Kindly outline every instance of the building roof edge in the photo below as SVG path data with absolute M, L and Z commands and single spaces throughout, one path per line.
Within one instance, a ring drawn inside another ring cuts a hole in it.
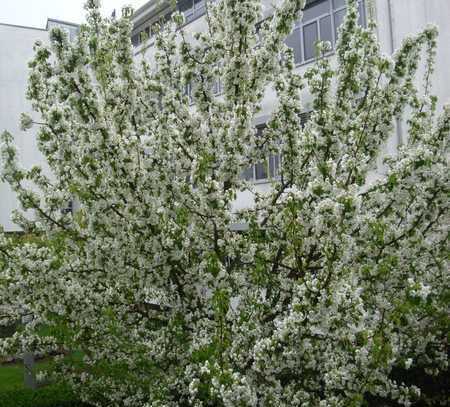
M 49 22 L 55 22 L 60 24 L 69 25 L 77 28 L 81 25 L 79 24 L 70 22 L 53 18 L 47 18 L 46 29 L 47 30 L 48 30 Z
M 0 22 L 0 26 L 5 26 L 9 27 L 18 28 L 28 29 L 42 31 L 47 31 L 47 29 L 43 28 L 29 26 L 13 24 L 8 23 L 4 23 Z
M 138 8 L 136 9 L 133 15 L 133 19 L 143 13 L 151 4 L 155 2 L 155 0 L 150 0 L 148 1 Z

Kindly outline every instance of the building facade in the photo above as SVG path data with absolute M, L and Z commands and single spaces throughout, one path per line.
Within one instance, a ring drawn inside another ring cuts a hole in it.
M 383 54 L 392 55 L 399 47 L 406 36 L 418 33 L 429 24 L 437 25 L 440 33 L 438 43 L 436 67 L 432 80 L 433 88 L 432 92 L 438 97 L 440 110 L 444 103 L 450 102 L 450 82 L 448 78 L 450 74 L 450 27 L 448 23 L 450 16 L 450 0 L 360 0 L 359 8 L 360 16 L 360 24 L 365 25 L 369 18 L 374 18 L 377 23 L 377 33 Z M 286 44 L 293 49 L 297 70 L 301 75 L 315 59 L 315 45 L 318 40 L 329 41 L 334 49 L 337 39 L 339 27 L 346 13 L 346 0 L 307 0 L 302 19 L 296 22 L 291 35 L 286 40 Z M 172 7 L 170 1 L 150 0 L 135 12 L 133 16 L 134 27 L 132 37 L 136 58 L 153 58 L 154 42 L 158 26 L 169 19 Z M 177 7 L 185 16 L 185 32 L 188 39 L 191 33 L 206 30 L 205 12 L 206 12 L 205 0 L 177 0 Z M 257 164 L 245 171 L 244 177 L 256 183 L 256 189 L 262 192 L 267 191 L 271 186 L 271 179 L 276 173 L 278 157 L 269 157 L 266 163 Z M 261 114 L 255 119 L 255 126 L 260 130 L 268 119 L 275 103 L 275 94 L 268 89 L 263 102 Z M 390 138 L 385 147 L 387 153 L 394 153 L 397 147 L 405 141 L 406 124 L 397 121 L 395 134 Z M 233 208 L 237 210 L 248 206 L 254 200 L 250 192 L 240 192 Z M 270 16 L 273 5 L 283 0 L 262 0 L 265 14 Z M 311 102 L 310 97 L 306 90 L 303 97 L 305 111 L 303 116 L 306 121 Z M 417 76 L 418 80 L 422 80 L 423 74 L 419 71 Z M 383 171 L 380 161 L 378 171 Z M 333 50 L 329 57 L 334 59 Z
M 47 44 L 49 40 L 49 31 L 56 26 L 60 27 L 68 33 L 69 38 L 74 38 L 78 30 L 78 25 L 53 19 L 48 19 L 45 29 L 30 27 L 4 24 L 0 24 L 0 132 L 6 130 L 13 134 L 20 156 L 20 160 L 24 167 L 29 168 L 34 165 L 41 165 L 45 167 L 45 163 L 42 158 L 37 147 L 36 138 L 36 129 L 33 128 L 26 132 L 21 131 L 19 125 L 21 112 L 33 115 L 31 106 L 26 97 L 26 93 L 28 77 L 28 63 L 34 56 L 33 47 L 37 40 Z M 10 213 L 19 206 L 17 200 L 7 184 L 0 182 L 0 224 L 7 231 L 15 231 L 19 228 L 11 222 Z
M 430 23 L 436 24 L 439 28 L 440 34 L 438 44 L 436 67 L 432 80 L 434 86 L 433 93 L 439 98 L 439 108 L 450 100 L 450 45 L 450 0 L 361 0 L 360 9 L 360 23 L 365 25 L 370 15 L 377 21 L 377 34 L 384 54 L 391 54 L 400 46 L 401 42 L 406 36 L 417 33 Z M 20 112 L 30 113 L 30 107 L 25 98 L 27 75 L 27 63 L 33 55 L 32 47 L 36 40 L 48 41 L 48 30 L 56 25 L 62 26 L 72 39 L 76 34 L 76 25 L 49 19 L 46 29 L 38 29 L 0 24 L 0 130 L 6 129 L 15 135 L 22 162 L 26 165 L 43 164 L 36 146 L 32 131 L 25 134 L 18 128 Z M 302 20 L 297 22 L 286 42 L 293 50 L 298 72 L 302 73 L 314 60 L 316 40 L 327 40 L 335 47 L 337 36 L 337 30 L 342 21 L 346 11 L 346 0 L 308 0 Z M 169 19 L 173 10 L 171 0 L 150 0 L 133 14 L 133 29 L 131 40 L 134 46 L 135 58 L 152 58 L 155 34 L 159 26 Z M 186 22 L 183 28 L 188 35 L 205 29 L 205 0 L 177 0 L 177 8 L 184 13 Z M 270 178 L 275 175 L 278 157 L 269 157 L 268 162 L 248 169 L 243 176 L 255 183 L 261 192 L 270 189 Z M 0 224 L 10 231 L 18 229 L 10 222 L 10 211 L 17 207 L 17 200 L 6 185 L 0 183 Z M 268 90 L 264 99 L 261 113 L 255 122 L 255 126 L 262 128 L 274 107 L 275 95 Z M 386 150 L 391 153 L 405 140 L 404 123 L 398 122 L 396 126 L 396 132 L 386 145 Z M 240 193 L 235 204 L 236 209 L 248 206 L 252 201 L 251 193 Z M 265 14 L 270 15 L 273 0 L 263 0 Z M 305 120 L 307 116 L 309 100 L 308 93 L 304 93 Z M 220 94 L 220 82 L 216 91 Z M 334 58 L 332 51 L 329 58 Z

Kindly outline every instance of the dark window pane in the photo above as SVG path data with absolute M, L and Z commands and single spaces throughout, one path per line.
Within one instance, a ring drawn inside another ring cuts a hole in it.
M 267 173 L 267 163 L 265 162 L 261 163 L 259 163 L 255 165 L 255 179 L 258 180 L 266 179 L 268 178 Z
M 346 12 L 346 9 L 344 9 L 334 13 L 335 34 L 335 36 L 336 40 L 338 37 L 338 29 L 342 23 Z
M 300 35 L 300 31 L 299 29 L 295 29 L 292 33 L 292 34 L 287 37 L 285 41 L 286 45 L 292 49 L 293 50 L 295 63 L 300 63 L 302 59 L 301 58 L 301 52 Z
M 333 44 L 332 33 L 331 16 L 323 17 L 320 21 L 320 39 L 323 41 L 328 41 L 332 44 Z
M 300 114 L 300 121 L 302 128 L 304 128 L 306 124 L 309 120 L 312 113 L 313 112 L 304 112 Z
M 150 36 L 149 33 L 150 28 L 148 27 L 145 28 L 145 29 L 141 31 L 140 36 L 140 41 L 141 43 L 146 41 L 149 37 Z
M 205 1 L 203 0 L 195 0 L 195 16 L 199 16 L 205 13 L 206 8 L 205 5 Z
M 177 3 L 178 10 L 182 12 L 186 12 L 185 11 L 193 8 L 193 0 L 178 0 Z
M 359 23 L 361 26 L 365 26 L 365 10 L 364 6 L 363 1 L 361 1 L 358 8 L 359 12 Z
M 132 44 L 135 46 L 139 45 L 139 43 L 140 35 L 138 34 L 136 34 L 132 36 Z
M 313 59 L 316 55 L 316 48 L 315 46 L 318 39 L 317 27 L 317 23 L 315 21 L 314 23 L 307 25 L 303 27 L 304 45 L 304 52 L 305 60 Z
M 279 164 L 280 160 L 279 159 L 279 155 L 271 155 L 269 158 L 269 169 L 270 177 L 274 178 L 278 176 Z
M 268 170 L 266 161 L 265 161 L 255 165 L 255 179 L 257 180 L 266 179 L 268 178 L 268 174 L 267 170 Z M 262 137 L 265 129 L 265 124 L 261 124 L 256 127 L 257 134 L 255 135 L 258 137 Z
M 274 159 L 275 157 L 271 155 L 270 157 L 269 155 L 269 174 L 271 178 L 275 177 L 275 171 L 276 173 Z
M 262 137 L 264 130 L 266 126 L 265 124 L 260 124 L 259 126 L 258 124 L 256 128 L 257 132 L 257 137 Z
M 155 35 L 159 32 L 159 28 L 160 28 L 158 23 L 154 23 L 150 28 L 150 35 L 151 37 Z
M 172 12 L 168 12 L 164 17 L 163 20 L 163 24 L 168 22 L 170 21 L 172 16 Z
M 330 12 L 330 7 L 329 0 L 321 0 L 321 1 L 314 3 L 310 7 L 306 7 L 303 12 L 303 19 L 302 21 L 306 23 L 307 22 L 320 16 L 326 14 Z
M 253 180 L 253 166 L 251 166 L 247 168 L 242 172 L 241 177 L 242 178 L 246 180 Z
M 183 95 L 187 96 L 188 98 L 189 103 L 191 103 L 193 102 L 192 85 L 191 83 L 185 85 L 183 91 Z
M 334 9 L 335 9 L 346 6 L 346 0 L 333 0 L 333 5 Z
M 213 89 L 212 87 L 213 94 L 218 95 L 222 93 L 222 83 L 220 79 L 221 78 L 219 78 L 215 80 L 213 84 Z

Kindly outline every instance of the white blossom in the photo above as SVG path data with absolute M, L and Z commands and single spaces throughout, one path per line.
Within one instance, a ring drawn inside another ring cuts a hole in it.
M 107 406 L 362 406 L 372 396 L 409 405 L 419 398 L 425 400 L 418 383 L 408 385 L 394 379 L 395 371 L 422 369 L 428 376 L 444 374 L 448 368 L 448 303 L 449 159 L 450 106 L 439 112 L 428 82 L 433 71 L 437 33 L 435 26 L 406 39 L 392 58 L 381 54 L 374 23 L 359 27 L 357 0 L 349 0 L 334 59 L 320 57 L 301 74 L 296 73 L 292 54 L 283 43 L 306 1 L 282 0 L 264 22 L 261 0 L 223 0 L 208 4 L 207 29 L 192 40 L 183 32 L 183 17 L 178 12 L 155 38 L 154 56 L 135 62 L 130 39 L 130 16 L 115 20 L 101 18 L 96 0 L 87 1 L 87 23 L 72 44 L 57 29 L 51 33 L 51 45 L 36 44 L 27 94 L 39 119 L 38 145 L 50 168 L 50 176 L 39 168 L 23 169 L 19 164 L 13 136 L 5 131 L 1 138 L 2 179 L 10 184 L 25 211 L 35 213 L 33 220 L 17 211 L 13 218 L 28 234 L 20 239 L 0 232 L 0 297 L 8 306 L 0 321 L 3 325 L 29 314 L 32 322 L 11 338 L 0 339 L 0 354 L 11 355 L 26 349 L 44 354 L 61 348 L 82 353 L 80 362 L 57 356 L 55 376 L 64 378 L 87 401 Z M 279 175 L 264 194 L 240 176 L 245 169 L 266 160 L 269 155 L 281 155 Z M 393 156 L 383 156 L 383 145 L 393 135 L 396 118 L 404 118 L 408 141 Z M 276 94 L 276 103 L 262 136 L 253 128 L 269 86 Z M 301 122 L 303 90 L 309 92 L 313 113 L 304 127 Z M 239 193 L 253 197 L 254 205 L 234 212 L 234 204 Z M 224 93 L 216 97 L 211 90 L 220 76 Z M 384 162 L 384 173 L 372 176 L 378 159 Z M 41 326 L 49 326 L 48 336 L 37 335 Z M 416 75 L 424 67 L 426 87 Z M 31 124 L 29 116 L 23 116 L 23 129 Z M 318 52 L 326 52 L 328 45 L 320 44 Z M 64 210 L 71 200 L 74 211 Z M 192 98 L 183 91 L 189 84 Z

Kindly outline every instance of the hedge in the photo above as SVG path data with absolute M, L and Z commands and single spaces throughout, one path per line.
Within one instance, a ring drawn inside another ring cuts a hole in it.
M 68 387 L 60 385 L 51 385 L 53 386 L 44 387 L 36 390 L 22 389 L 0 393 L 0 407 L 90 407 L 89 405 L 82 403 Z

